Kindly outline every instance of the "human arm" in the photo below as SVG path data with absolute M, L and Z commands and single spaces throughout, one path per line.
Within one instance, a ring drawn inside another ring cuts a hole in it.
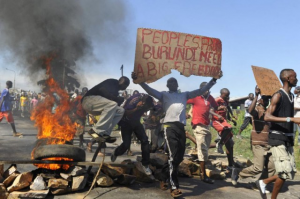
M 163 97 L 162 93 L 152 88 L 145 83 L 140 83 L 140 86 L 150 95 L 161 101 L 162 101 L 162 95 Z M 132 76 L 131 74 L 133 80 L 137 79 L 137 76 L 135 72 L 132 72 Z
M 216 80 L 217 80 L 216 78 L 212 78 L 205 86 L 199 89 L 197 89 L 193 91 L 187 92 L 187 98 L 190 99 L 194 98 L 203 94 L 207 91 L 210 90 L 211 87 L 215 84 L 216 84 Z M 220 71 L 218 75 L 218 78 L 221 78 L 223 75 L 222 71 Z
M 248 113 L 249 111 L 250 115 L 254 116 L 258 113 L 257 112 L 255 109 L 258 97 L 260 94 L 261 93 L 259 88 L 256 86 L 255 89 L 255 96 L 248 110 Z
M 279 122 L 277 123 L 287 122 L 287 117 L 277 117 L 273 115 L 281 99 L 281 94 L 279 93 L 275 93 L 271 99 L 270 105 L 269 106 L 265 114 L 264 119 L 265 121 L 270 122 Z M 297 118 L 291 117 L 291 122 L 293 122 L 297 124 L 300 124 L 300 118 Z
M 213 108 L 211 109 L 210 110 L 210 114 L 214 115 L 214 116 L 218 117 L 219 120 L 224 120 L 224 118 L 220 115 L 215 112 Z

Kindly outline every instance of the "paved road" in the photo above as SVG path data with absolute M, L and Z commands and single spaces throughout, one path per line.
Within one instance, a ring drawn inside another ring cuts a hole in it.
M 181 189 L 183 190 L 184 194 L 181 198 L 193 199 L 194 198 L 211 198 L 234 199 L 242 199 L 240 198 L 255 199 L 260 198 L 259 193 L 250 189 L 248 183 L 240 183 L 237 187 L 233 187 L 230 182 L 230 180 L 218 180 L 212 185 L 206 184 L 200 181 L 198 177 L 192 178 L 180 178 Z M 23 133 L 25 137 L 19 138 L 13 137 L 10 125 L 3 121 L 0 125 L 0 160 L 21 160 L 30 159 L 30 154 L 35 144 L 37 131 L 30 120 L 21 118 L 15 117 L 17 130 Z M 119 186 L 115 186 L 107 188 L 102 188 L 98 187 L 93 190 L 87 198 L 89 199 L 96 198 L 107 198 L 122 199 L 127 198 L 136 199 L 140 198 L 149 199 L 171 198 L 169 192 L 170 191 L 161 191 L 159 188 L 159 182 L 147 184 L 143 183 L 135 183 L 129 187 Z M 298 179 L 293 181 L 288 181 L 284 186 L 282 192 L 278 198 L 281 199 L 285 198 L 294 199 L 300 199 L 300 180 L 298 175 Z M 86 193 L 86 189 L 82 192 L 58 196 L 50 196 L 47 198 L 64 199 L 69 199 L 82 198 Z M 140 155 L 140 146 L 133 146 L 132 149 L 134 153 L 134 157 L 129 157 L 126 155 L 118 157 L 117 162 L 121 162 L 122 160 L 130 158 L 134 160 L 136 159 L 136 155 Z M 29 171 L 36 169 L 33 165 L 20 165 L 17 165 L 20 172 Z M 115 147 L 115 145 L 108 145 L 107 152 L 106 162 L 110 161 L 109 156 Z M 91 160 L 93 154 L 87 152 L 87 160 Z M 77 138 L 74 143 L 75 145 L 79 144 Z M 116 131 L 114 135 L 119 135 Z M 119 139 L 117 143 L 121 143 Z M 97 161 L 101 161 L 99 157 Z M 5 165 L 6 169 L 9 165 Z M 89 139 L 89 136 L 84 138 Z

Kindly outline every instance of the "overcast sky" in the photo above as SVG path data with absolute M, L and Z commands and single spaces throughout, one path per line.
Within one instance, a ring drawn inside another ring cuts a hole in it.
M 121 74 L 120 67 L 124 64 L 124 75 L 130 76 L 134 63 L 137 27 L 149 28 L 180 32 L 219 38 L 222 42 L 222 68 L 224 76 L 211 90 L 214 95 L 218 94 L 220 89 L 226 87 L 231 91 L 231 97 L 245 96 L 254 91 L 256 83 L 252 72 L 251 65 L 259 66 L 271 69 L 278 75 L 283 68 L 291 68 L 300 74 L 299 37 L 300 1 L 260 0 L 245 1 L 235 0 L 212 0 L 208 1 L 192 0 L 188 1 L 172 0 L 155 0 L 139 1 L 133 0 L 125 1 L 126 15 L 123 20 L 124 32 L 120 31 L 116 39 L 109 39 L 104 42 L 97 42 L 97 34 L 90 33 L 90 38 L 97 61 L 78 61 L 81 70 L 77 72 L 83 86 L 91 87 L 107 78 L 119 78 Z M 16 71 L 16 84 L 17 88 L 40 91 L 36 84 L 25 76 L 22 67 L 7 58 L 7 54 L 3 53 L 0 56 L 0 69 L 1 73 L 0 82 L 1 91 L 5 86 L 5 81 L 9 79 L 13 81 L 14 72 L 4 69 L 8 68 Z M 193 76 L 188 78 L 180 75 L 177 71 L 149 85 L 160 91 L 166 90 L 166 80 L 170 77 L 176 77 L 179 83 L 179 87 L 182 91 L 195 90 L 202 81 L 210 81 L 208 77 Z M 142 90 L 139 85 L 132 84 L 128 88 Z M 111 9 L 112 14 L 118 10 Z

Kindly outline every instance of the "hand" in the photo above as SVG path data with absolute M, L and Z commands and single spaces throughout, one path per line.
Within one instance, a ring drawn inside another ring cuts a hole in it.
M 292 121 L 293 122 L 299 125 L 298 126 L 300 125 L 300 117 L 294 117 Z
M 257 85 L 255 88 L 255 95 L 257 96 L 261 94 L 261 92 L 259 88 L 258 87 Z
M 222 120 L 223 122 L 224 118 L 220 115 L 216 116 L 218 117 L 218 120 Z
M 137 78 L 137 74 L 134 72 L 132 72 L 131 76 L 133 80 L 136 80 Z
M 122 97 L 117 97 L 117 101 L 118 105 L 120 105 L 124 102 L 124 98 Z
M 220 79 L 223 75 L 223 73 L 221 69 L 218 74 L 214 77 L 215 81 L 217 79 Z
M 189 119 L 191 117 L 187 112 L 186 115 L 186 119 Z
M 136 108 L 137 109 L 142 109 L 144 105 L 145 104 L 141 101 L 137 103 Z

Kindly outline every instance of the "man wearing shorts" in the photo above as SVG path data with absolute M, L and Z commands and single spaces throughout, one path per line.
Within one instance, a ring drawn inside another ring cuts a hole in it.
M 271 151 L 276 171 L 276 175 L 266 179 L 257 181 L 257 187 L 259 188 L 262 198 L 266 198 L 266 193 L 265 191 L 266 185 L 272 182 L 275 182 L 271 198 L 275 199 L 284 183 L 288 179 L 293 179 L 296 170 L 295 166 L 294 151 L 293 153 L 294 140 L 293 123 L 300 124 L 300 118 L 293 117 L 294 113 L 294 95 L 290 92 L 291 88 L 297 86 L 297 76 L 294 70 L 290 69 L 283 69 L 280 73 L 280 80 L 282 81 L 283 87 L 273 95 L 271 101 L 270 105 L 267 110 L 264 118 L 266 122 L 271 122 L 271 124 L 268 143 L 271 147 L 270 151 Z
M 9 93 L 9 89 L 12 88 L 12 84 L 13 85 L 11 81 L 7 81 L 6 84 L 6 88 L 2 91 L 0 99 L 0 123 L 4 117 L 5 117 L 8 123 L 10 123 L 13 131 L 13 136 L 16 137 L 22 136 L 22 134 L 17 132 L 15 127 L 14 120 L 11 109 L 11 98 Z

